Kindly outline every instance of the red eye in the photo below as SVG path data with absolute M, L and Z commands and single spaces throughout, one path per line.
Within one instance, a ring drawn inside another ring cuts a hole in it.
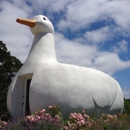
M 44 20 L 47 20 L 45 19 L 47 18 L 43 17 Z

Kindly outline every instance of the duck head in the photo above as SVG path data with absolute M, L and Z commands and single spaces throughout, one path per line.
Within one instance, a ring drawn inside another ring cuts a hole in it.
M 46 16 L 42 15 L 38 15 L 36 16 L 32 19 L 31 20 L 27 19 L 19 18 L 16 20 L 18 23 L 23 24 L 29 26 L 33 35 L 35 36 L 35 35 L 43 33 L 44 34 L 48 33 L 52 33 L 53 35 L 54 31 L 54 28 L 52 24 L 48 18 Z

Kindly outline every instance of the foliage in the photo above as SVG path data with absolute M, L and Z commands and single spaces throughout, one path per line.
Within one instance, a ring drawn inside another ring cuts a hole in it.
M 8 124 L 4 121 L 1 121 L 0 119 L 0 129 L 1 129 L 5 126 Z
M 8 122 L 7 126 L 6 124 L 4 128 L 6 130 L 61 130 L 62 127 L 63 129 L 63 123 L 61 114 L 59 110 L 59 107 L 54 105 L 55 106 L 49 106 L 46 111 L 45 109 L 42 110 L 35 110 L 37 111 L 33 114 L 29 116 L 27 116 L 24 118 L 18 121 L 16 121 Z
M 36 110 L 36 112 L 35 113 L 25 117 L 25 118 L 15 121 L 14 120 L 7 123 L 5 122 L 1 122 L 0 126 L 4 128 L 4 130 L 130 130 L 130 116 L 125 114 L 112 115 L 106 114 L 102 114 L 99 116 L 92 117 L 88 116 L 84 110 L 83 109 L 82 113 L 78 113 L 74 112 L 75 113 L 70 113 L 70 115 L 67 120 L 63 120 L 62 115 L 60 111 L 59 107 L 54 105 L 55 106 L 49 106 L 46 111 L 45 109 L 42 110 Z
M 125 99 L 124 102 L 124 109 L 125 113 L 130 115 L 130 99 Z
M 65 125 L 64 123 L 64 130 L 71 130 L 69 129 L 74 130 L 130 130 L 130 120 L 129 116 L 120 114 L 118 115 L 101 114 L 99 117 L 94 117 L 92 118 L 88 116 L 85 112 L 84 110 L 82 113 L 71 113 L 69 119 Z
M 13 75 L 14 77 L 14 72 L 17 72 L 22 65 L 22 64 L 16 57 L 12 56 L 11 55 L 9 51 L 8 51 L 6 46 L 1 40 L 0 42 L 0 116 L 6 113 L 7 113 L 6 99 L 7 95 L 8 86 L 9 86 L 12 80 Z

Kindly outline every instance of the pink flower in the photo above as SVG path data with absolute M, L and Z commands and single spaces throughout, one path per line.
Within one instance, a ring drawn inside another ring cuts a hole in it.
M 36 114 L 36 119 L 39 120 L 41 119 L 41 117 L 37 115 Z
M 51 116 L 48 112 L 45 116 L 45 119 L 49 121 L 50 119 L 51 121 Z
M 37 111 L 36 110 L 35 115 L 38 115 L 40 113 Z
M 30 122 L 34 122 L 35 120 L 36 119 L 32 116 L 31 115 Z
M 73 116 L 73 113 L 70 113 L 70 116 Z
M 82 110 L 82 113 L 85 114 L 85 110 Z
M 64 126 L 64 130 L 69 130 L 68 126 Z
M 74 130 L 75 129 L 75 125 L 72 125 L 71 128 L 71 130 Z
M 109 114 L 106 116 L 111 119 L 113 118 L 113 116 Z
M 67 124 L 69 127 L 71 125 L 69 121 L 68 120 Z
M 60 120 L 60 117 L 57 115 L 56 114 L 54 118 L 57 120 Z
M 93 126 L 92 125 L 89 121 L 86 121 L 86 125 L 89 127 Z
M 81 113 L 78 113 L 77 116 L 77 120 L 84 120 L 84 119 Z
M 54 103 L 53 108 L 56 108 L 56 105 Z
M 50 114 L 48 113 L 47 112 L 45 116 L 47 117 L 50 117 Z
M 81 122 L 79 120 L 76 124 L 79 126 L 81 126 Z
M 42 109 L 40 112 L 41 115 L 45 113 L 45 109 Z
M 83 115 L 85 118 L 89 118 L 89 116 L 85 114 Z
M 77 113 L 74 112 L 74 115 L 77 116 Z
M 6 125 L 7 125 L 7 122 L 3 121 L 3 124 Z
M 76 117 L 72 112 L 70 115 L 70 119 L 72 119 L 72 118 L 76 119 Z
M 43 122 L 46 121 L 45 117 L 43 116 L 42 115 L 41 119 Z
M 32 116 L 26 116 L 26 119 L 30 120 Z
M 0 127 L 3 128 L 1 127 L 7 125 L 7 122 L 3 121 L 0 120 L 0 124 L 1 126 Z
M 117 120 L 117 115 L 113 115 L 114 119 Z
M 48 106 L 48 108 L 50 111 L 53 107 L 52 106 Z
M 84 125 L 85 123 L 85 121 L 83 120 L 81 120 L 81 124 Z

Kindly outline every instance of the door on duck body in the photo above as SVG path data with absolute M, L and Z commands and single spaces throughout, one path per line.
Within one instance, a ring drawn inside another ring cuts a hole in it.
M 24 116 L 31 114 L 30 113 L 30 109 L 29 98 L 29 94 L 31 79 L 33 77 L 29 76 L 26 76 L 28 77 L 24 77 L 24 81 L 23 92 L 23 104 L 22 102 L 23 106 L 23 113 L 22 111 L 23 115 Z

